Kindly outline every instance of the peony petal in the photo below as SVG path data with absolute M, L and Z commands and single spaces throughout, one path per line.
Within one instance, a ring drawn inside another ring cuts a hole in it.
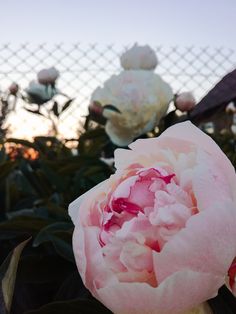
M 86 280 L 86 276 L 87 262 L 87 258 L 85 252 L 84 230 L 84 229 L 80 227 L 78 229 L 78 227 L 74 229 L 74 231 L 72 240 L 73 246 L 73 250 L 77 267 L 79 271 L 81 277 L 84 283 Z
M 209 209 L 201 212 L 196 215 L 191 217 L 188 221 L 185 228 L 180 231 L 172 238 L 165 245 L 160 253 L 154 253 L 154 266 L 158 282 L 162 282 L 167 277 L 177 271 L 185 269 L 191 269 L 194 271 L 198 271 L 215 274 L 220 276 L 225 277 L 234 257 L 236 256 L 236 244 L 235 240 L 236 236 L 236 213 L 234 204 L 225 202 L 224 203 L 220 203 Z
M 106 266 L 102 253 L 101 247 L 98 240 L 99 232 L 99 228 L 95 227 L 90 227 L 84 228 L 76 227 L 73 236 L 73 248 L 78 269 L 80 273 L 85 286 L 89 288 L 92 293 L 95 293 L 95 287 L 99 288 L 110 283 L 117 283 L 117 280 L 113 274 Z
M 153 268 L 152 259 L 152 250 L 148 247 L 144 245 L 141 245 L 132 241 L 127 241 L 123 246 L 121 251 L 120 258 L 121 261 L 124 266 L 129 270 L 139 271 L 146 270 L 149 272 L 151 272 Z
M 102 193 L 103 192 L 105 188 L 106 191 L 106 184 L 108 183 L 108 179 L 100 183 L 79 197 L 71 203 L 69 205 L 69 214 L 74 224 L 75 224 L 78 218 L 79 210 L 80 207 L 84 200 L 88 199 L 92 200 L 94 198 L 92 197 L 91 199 L 91 193 L 95 193 L 97 194 L 100 189 Z
M 197 164 L 193 171 L 192 183 L 194 196 L 197 201 L 197 206 L 199 210 L 206 210 L 211 207 L 218 202 L 223 202 L 228 199 L 231 200 L 233 199 L 233 191 L 229 189 L 231 188 L 227 181 L 225 174 L 224 168 L 220 167 L 215 161 L 212 156 L 201 150 L 197 152 L 196 162 Z
M 220 277 L 211 274 L 195 272 L 190 270 L 182 270 L 170 276 L 156 288 L 144 283 L 119 283 L 115 285 L 109 285 L 103 288 L 98 289 L 96 293 L 100 301 L 114 313 L 119 314 L 178 314 L 194 308 L 206 300 L 216 296 L 219 288 L 224 284 L 224 280 Z
M 122 129 L 115 126 L 112 122 L 108 120 L 105 126 L 105 128 L 106 132 L 113 143 L 118 146 L 123 147 L 128 146 L 132 141 L 134 137 L 133 134 L 131 134 L 130 130 L 128 130 L 124 128 Z
M 229 180 L 232 185 L 235 192 L 234 196 L 236 200 L 236 180 L 235 171 L 230 161 L 222 151 L 218 145 L 207 135 L 198 128 L 194 126 L 191 122 L 187 121 L 187 122 L 177 124 L 169 128 L 161 135 L 164 142 L 166 137 L 169 137 L 180 140 L 188 141 L 198 146 L 202 150 L 209 152 L 219 166 L 223 169 L 226 176 Z
M 120 183 L 117 187 L 113 194 L 113 196 L 115 199 L 120 198 L 129 198 L 130 194 L 131 187 L 135 185 L 136 182 L 139 178 L 139 176 L 131 176 Z
M 144 139 L 140 139 L 129 145 L 130 151 L 119 149 L 115 151 L 115 167 L 120 170 L 125 169 L 132 163 L 138 163 L 144 166 L 149 166 L 154 163 L 162 163 L 167 160 L 167 158 L 163 158 L 162 151 L 164 148 L 168 154 L 169 149 L 170 150 L 178 152 L 182 154 L 189 154 L 195 147 L 207 152 L 219 167 L 224 170 L 225 176 L 229 184 L 232 188 L 234 200 L 236 200 L 236 180 L 235 171 L 232 165 L 226 156 L 215 142 L 211 138 L 196 127 L 190 122 L 183 122 L 175 125 L 169 128 L 157 138 Z M 172 160 L 173 164 L 178 161 Z

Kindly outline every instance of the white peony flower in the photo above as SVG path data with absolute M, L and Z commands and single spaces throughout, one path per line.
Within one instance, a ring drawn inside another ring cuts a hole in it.
M 138 46 L 136 43 L 132 48 L 123 53 L 120 58 L 120 62 L 122 67 L 126 70 L 136 70 L 140 69 L 147 70 L 153 70 L 156 68 L 158 61 L 155 53 L 153 49 L 151 49 L 148 45 L 144 46 Z
M 38 80 L 39 83 L 47 85 L 48 84 L 55 84 L 55 82 L 59 76 L 59 71 L 54 67 L 50 67 L 52 68 L 44 69 L 38 72 L 37 76 Z
M 121 72 L 119 75 L 114 75 L 104 83 L 103 88 L 97 88 L 92 95 L 91 102 L 96 101 L 100 102 L 102 106 L 110 104 L 117 108 L 119 112 L 104 108 L 103 114 L 107 119 L 105 127 L 106 131 L 112 142 L 119 146 L 126 146 L 132 142 L 137 137 L 153 129 L 159 121 L 166 113 L 169 104 L 173 97 L 173 93 L 171 88 L 167 83 L 162 80 L 160 76 L 150 71 L 139 70 L 141 71 L 130 70 Z
M 49 85 L 44 85 L 39 83 L 35 81 L 31 81 L 29 84 L 28 88 L 24 89 L 27 94 L 29 102 L 38 104 L 39 105 L 44 103 L 50 100 L 57 94 L 58 94 L 58 90 L 54 87 Z

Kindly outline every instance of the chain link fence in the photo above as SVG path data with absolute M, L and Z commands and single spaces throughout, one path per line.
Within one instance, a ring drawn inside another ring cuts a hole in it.
M 5 44 L 0 46 L 0 90 L 6 89 L 13 81 L 18 83 L 22 89 L 26 88 L 31 80 L 35 80 L 37 72 L 43 68 L 54 66 L 60 71 L 60 77 L 58 80 L 58 88 L 64 93 L 76 99 L 70 108 L 63 113 L 58 126 L 59 130 L 63 137 L 68 138 L 75 137 L 79 127 L 79 122 L 86 113 L 90 97 L 95 88 L 100 85 L 112 75 L 117 74 L 122 70 L 119 62 L 119 58 L 122 53 L 131 46 L 90 44 L 79 44 L 81 43 L 69 44 L 61 43 L 52 45 L 50 44 L 30 44 L 26 43 L 21 45 Z M 168 47 L 158 46 L 153 48 L 156 52 L 159 62 L 156 72 L 173 87 L 174 92 L 192 91 L 198 101 L 227 73 L 236 67 L 236 54 L 235 50 L 221 47 L 217 48 L 209 47 Z M 47 120 L 39 116 L 34 115 L 24 110 L 24 102 L 19 100 L 15 112 L 10 114 L 8 121 L 10 132 L 10 136 L 29 138 L 39 135 L 47 135 L 49 131 L 50 125 Z

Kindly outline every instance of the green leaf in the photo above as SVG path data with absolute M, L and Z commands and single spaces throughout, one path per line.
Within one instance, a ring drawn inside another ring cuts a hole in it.
M 109 314 L 113 313 L 102 305 L 102 304 L 95 300 L 79 299 L 74 299 L 76 300 L 71 300 L 64 302 L 56 302 L 48 304 L 44 306 L 39 309 L 33 311 L 29 311 L 24 314 L 80 314 Z
M 69 261 L 75 262 L 74 261 L 74 256 L 71 243 L 72 234 L 73 226 L 71 222 L 67 223 L 68 222 L 58 222 L 47 226 L 40 231 L 36 237 L 33 243 L 33 246 L 36 247 L 45 242 L 51 242 L 55 250 L 60 256 Z
M 59 255 L 65 259 L 74 263 L 74 256 L 71 243 L 69 244 L 63 240 L 52 234 L 50 234 L 49 237 L 49 239 L 52 243 L 54 247 L 54 248 Z M 70 237 L 71 239 L 71 236 Z
M 17 162 L 9 161 L 7 161 L 1 164 L 0 165 L 0 181 L 1 181 L 9 175 L 14 169 L 17 164 Z
M 47 179 L 50 183 L 51 187 L 56 187 L 57 191 L 64 191 L 66 187 L 65 182 L 65 178 L 61 177 L 63 176 L 58 175 L 58 173 L 51 168 L 47 163 L 42 161 L 41 163 L 41 167 L 44 173 L 44 174 L 47 178 Z M 54 161 L 53 163 L 55 164 L 56 162 Z M 56 168 L 59 169 L 59 167 Z
M 75 266 L 74 270 L 67 274 L 66 278 L 62 281 L 61 280 L 61 284 L 58 288 L 58 290 L 54 297 L 53 302 L 59 301 L 63 301 L 75 299 L 80 298 L 86 298 L 86 299 L 91 297 L 89 290 L 87 290 L 83 283 L 81 278 L 77 269 Z M 60 274 L 62 271 L 61 269 Z
M 53 256 L 51 253 L 47 254 L 39 254 L 38 250 L 34 250 L 35 254 L 28 254 L 21 258 L 21 262 L 20 262 L 17 276 L 18 276 L 19 281 L 29 284 L 42 284 L 44 283 L 51 284 L 54 282 L 64 282 L 65 278 L 67 278 L 71 273 L 75 271 L 75 265 L 68 261 L 55 254 Z
M 63 106 L 61 112 L 61 113 L 65 111 L 71 104 L 74 99 L 69 99 Z
M 67 231 L 73 229 L 73 227 L 71 223 L 63 222 L 56 222 L 45 227 L 41 230 L 40 231 L 35 238 L 33 244 L 33 246 L 37 247 L 38 246 L 42 243 L 50 240 L 50 234 L 52 234 L 54 232 L 63 231 Z
M 58 117 L 59 117 L 59 115 L 58 104 L 55 100 L 52 107 L 52 110 L 55 116 Z
M 4 146 L 2 144 L 0 151 L 0 163 L 2 163 L 6 161 L 7 160 L 7 156 L 6 151 Z
M 30 240 L 31 239 L 27 239 L 19 244 L 8 256 L 3 263 L 0 268 L 1 289 L 1 293 L 3 297 L 3 300 L 1 304 L 0 302 L 0 312 L 1 314 L 10 313 L 10 311 L 14 290 L 15 282 L 18 265 L 21 254 L 23 249 Z
M 48 197 L 49 193 L 50 195 L 51 189 L 50 184 L 46 181 L 42 174 L 41 170 L 35 171 L 33 170 L 29 161 L 23 160 L 22 160 L 20 165 L 20 169 L 25 177 L 28 181 L 37 194 L 41 197 Z
M 103 109 L 105 109 L 113 111 L 118 113 L 122 113 L 121 112 L 118 108 L 111 104 L 106 104 L 108 105 L 103 106 Z
M 1 223 L 0 224 L 0 231 L 9 232 L 9 230 L 12 231 L 26 233 L 33 235 L 50 223 L 50 221 L 40 218 L 36 217 L 20 216 L 19 216 Z
M 80 154 L 88 155 L 93 156 L 98 155 L 100 156 L 104 148 L 109 142 L 108 136 L 106 134 L 104 128 L 96 128 L 98 129 L 93 129 L 85 132 L 85 133 L 80 136 L 79 145 L 79 150 Z
M 41 110 L 37 109 L 35 110 L 24 107 L 24 109 L 31 113 L 36 114 L 43 116 L 45 116 L 39 111 Z

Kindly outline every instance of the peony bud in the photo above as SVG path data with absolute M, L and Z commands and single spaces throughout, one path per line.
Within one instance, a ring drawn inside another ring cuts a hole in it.
M 38 81 L 41 84 L 47 85 L 48 84 L 55 84 L 55 82 L 59 76 L 59 72 L 55 67 L 51 67 L 51 68 L 40 70 L 37 75 Z
M 136 43 L 134 46 L 122 54 L 120 58 L 120 62 L 122 67 L 126 70 L 153 70 L 157 67 L 158 61 L 154 50 L 149 47 L 148 45 L 144 46 L 138 46 Z
M 10 94 L 12 95 L 16 95 L 19 89 L 19 85 L 17 83 L 13 82 L 9 87 L 8 89 Z
M 196 104 L 196 101 L 192 93 L 188 92 L 184 92 L 176 96 L 175 103 L 176 108 L 182 112 L 189 111 L 193 109 Z

